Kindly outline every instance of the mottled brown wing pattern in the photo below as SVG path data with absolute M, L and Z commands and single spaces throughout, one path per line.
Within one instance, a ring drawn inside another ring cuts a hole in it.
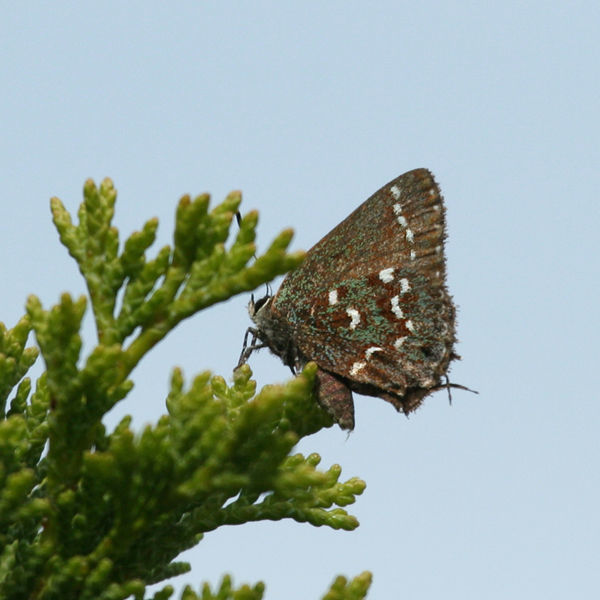
M 445 210 L 440 192 L 429 170 L 417 169 L 394 179 L 368 199 L 310 250 L 304 263 L 286 278 L 275 296 L 251 316 L 258 325 L 257 336 L 288 364 L 297 368 L 311 359 L 320 366 L 320 399 L 342 425 L 349 427 L 352 404 L 350 390 L 381 397 L 407 413 L 417 407 L 425 395 L 438 388 L 451 360 L 456 357 L 453 350 L 455 339 L 455 309 L 445 283 Z

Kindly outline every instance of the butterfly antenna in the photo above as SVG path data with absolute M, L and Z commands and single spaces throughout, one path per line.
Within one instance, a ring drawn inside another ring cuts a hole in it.
M 239 210 L 235 212 L 235 216 L 238 227 L 239 228 L 241 229 L 242 220 L 242 216 Z M 253 256 L 254 260 L 256 260 L 256 253 L 254 253 Z
M 451 388 L 459 389 L 470 392 L 475 394 L 479 394 L 479 392 L 471 389 L 463 385 L 450 382 L 448 377 L 445 375 L 446 383 L 439 387 L 446 387 L 448 394 L 449 404 L 452 405 L 452 399 Z

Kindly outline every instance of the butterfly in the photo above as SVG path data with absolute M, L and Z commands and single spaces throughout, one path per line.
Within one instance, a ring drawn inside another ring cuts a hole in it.
M 406 414 L 415 410 L 431 392 L 446 387 L 465 387 L 444 382 L 451 361 L 460 357 L 454 352 L 456 308 L 447 289 L 444 243 L 446 237 L 445 208 L 439 188 L 430 172 L 422 168 L 401 175 L 378 190 L 312 248 L 301 265 L 286 277 L 275 295 L 269 294 L 255 301 L 252 296 L 248 309 L 255 326 L 248 329 L 239 363 L 244 364 L 255 349 L 267 347 L 295 372 L 312 360 L 318 365 L 316 390 L 318 401 L 343 429 L 354 429 L 354 406 L 352 392 L 381 398 Z M 247 344 L 248 335 L 252 335 L 251 344 Z

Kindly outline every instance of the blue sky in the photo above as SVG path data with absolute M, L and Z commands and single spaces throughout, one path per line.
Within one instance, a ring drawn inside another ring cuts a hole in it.
M 309 248 L 375 190 L 401 173 L 422 166 L 433 170 L 444 194 L 448 213 L 448 284 L 459 308 L 460 362 L 453 365 L 452 379 L 480 391 L 477 396 L 455 390 L 451 407 L 444 393 L 435 394 L 408 420 L 377 398 L 357 397 L 357 428 L 350 436 L 331 428 L 302 442 L 300 451 L 321 453 L 324 466 L 341 463 L 344 477 L 361 476 L 369 487 L 352 509 L 362 524 L 349 534 L 292 523 L 261 523 L 215 531 L 185 557 L 194 569 L 173 583 L 215 582 L 230 571 L 237 582 L 265 580 L 268 599 L 318 599 L 336 574 L 375 573 L 369 599 L 591 598 L 600 592 L 600 464 L 598 374 L 600 79 L 598 66 L 600 6 L 597 2 L 202 2 L 32 2 L 3 7 L 0 166 L 4 198 L 0 206 L 0 250 L 4 267 L 0 319 L 11 327 L 23 313 L 26 296 L 33 292 L 49 307 L 65 289 L 76 295 L 84 291 L 77 269 L 58 240 L 50 219 L 48 199 L 55 194 L 75 213 L 85 178 L 112 177 L 119 192 L 115 223 L 125 237 L 153 215 L 160 219 L 159 246 L 170 242 L 175 206 L 181 194 L 209 191 L 217 202 L 232 188 L 244 191 L 243 210 L 260 210 L 259 245 L 263 249 L 284 226 L 296 228 L 295 248 Z M 242 296 L 185 322 L 133 372 L 136 386 L 130 397 L 109 415 L 109 424 L 130 412 L 138 429 L 162 414 L 171 368 L 179 364 L 188 378 L 207 368 L 229 377 L 249 321 Z M 251 360 L 259 385 L 287 379 L 290 373 L 265 351 Z

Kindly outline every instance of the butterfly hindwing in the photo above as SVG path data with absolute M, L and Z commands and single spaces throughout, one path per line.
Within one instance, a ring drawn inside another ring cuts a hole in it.
M 284 281 L 274 300 L 273 311 L 292 326 L 295 341 L 302 353 L 325 369 L 356 382 L 374 385 L 383 390 L 401 394 L 408 386 L 432 387 L 449 362 L 454 340 L 454 308 L 445 286 L 445 264 L 443 250 L 445 231 L 444 209 L 438 188 L 428 171 L 421 169 L 401 176 L 383 187 L 309 251 L 306 261 Z M 290 302 L 291 294 L 302 301 Z M 351 240 L 344 245 L 340 239 Z

